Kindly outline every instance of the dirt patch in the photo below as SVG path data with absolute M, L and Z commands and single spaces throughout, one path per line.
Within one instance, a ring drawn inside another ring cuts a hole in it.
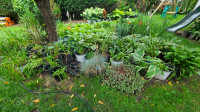
M 74 20 L 70 21 L 64 21 L 65 24 L 72 23 L 87 23 L 87 20 Z

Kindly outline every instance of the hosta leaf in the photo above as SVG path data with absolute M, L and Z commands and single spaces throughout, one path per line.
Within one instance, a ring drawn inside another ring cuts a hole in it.
M 160 68 L 155 65 L 150 65 L 147 72 L 146 77 L 151 78 L 158 74 L 160 70 Z

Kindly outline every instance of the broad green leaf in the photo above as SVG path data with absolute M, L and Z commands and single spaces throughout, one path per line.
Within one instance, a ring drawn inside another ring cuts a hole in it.
M 146 77 L 151 78 L 158 74 L 160 70 L 160 68 L 155 65 L 150 65 L 146 75 Z

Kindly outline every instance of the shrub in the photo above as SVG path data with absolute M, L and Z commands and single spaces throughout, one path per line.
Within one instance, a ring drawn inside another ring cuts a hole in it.
M 78 16 L 78 18 L 81 16 L 79 16 L 85 8 L 87 8 L 96 6 L 102 8 L 106 8 L 106 10 L 109 10 L 110 8 L 111 7 L 115 5 L 116 5 L 116 4 L 118 0 L 83 0 L 85 1 L 81 0 L 55 0 L 55 2 L 59 5 L 61 9 L 65 16 L 66 11 L 70 11 L 68 12 L 72 15 L 73 14 L 75 14 L 76 19 Z
M 105 57 L 102 56 L 98 54 L 95 54 L 94 57 L 83 63 L 82 63 L 80 68 L 83 73 L 87 75 L 92 75 L 90 76 L 94 75 L 101 74 L 105 71 L 106 65 Z
M 141 91 L 142 87 L 143 88 L 146 81 L 140 76 L 133 65 L 121 65 L 119 66 L 112 66 L 111 68 L 107 69 L 105 74 L 103 76 L 103 83 L 113 88 L 115 88 L 123 92 L 127 93 L 136 94 L 136 93 Z
M 103 19 L 103 9 L 96 7 L 94 8 L 93 7 L 85 9 L 83 13 L 80 15 L 88 20 L 94 20 Z
M 127 20 L 122 18 L 120 19 L 119 20 L 116 24 L 116 28 L 117 36 L 121 38 L 122 37 L 127 36 L 130 32 L 130 27 Z

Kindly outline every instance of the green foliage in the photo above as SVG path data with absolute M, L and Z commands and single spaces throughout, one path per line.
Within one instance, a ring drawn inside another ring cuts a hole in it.
M 88 20 L 94 20 L 103 19 L 103 9 L 96 7 L 94 8 L 93 7 L 85 9 L 83 13 L 81 15 L 82 17 Z
M 184 10 L 186 9 L 186 13 L 190 13 L 194 8 L 196 4 L 198 1 L 199 0 L 185 0 L 182 2 L 185 2 L 183 6 L 182 7 L 183 11 Z
M 159 24 L 157 20 L 150 18 L 152 19 L 144 18 L 144 16 L 142 15 L 140 16 L 136 19 L 137 20 L 132 21 L 131 26 L 132 24 L 131 28 L 132 26 L 132 32 L 130 33 L 141 34 L 143 36 L 147 35 L 151 35 L 151 32 L 155 33 L 155 35 L 156 33 L 158 37 L 162 37 L 165 33 L 167 28 L 169 25 L 169 20 L 165 19 L 164 19 L 161 21 L 159 21 Z
M 63 12 L 66 13 L 66 11 L 69 11 L 72 15 L 72 13 L 75 14 L 76 17 L 78 15 L 79 16 L 85 8 L 95 7 L 96 6 L 102 8 L 108 8 L 114 6 L 118 0 L 91 0 L 93 1 L 89 0 L 83 0 L 85 1 L 79 0 L 55 0 L 55 1 L 60 7 Z
M 15 12 L 14 12 L 11 0 L 1 0 L 0 3 L 1 4 L 0 7 L 0 16 L 16 16 Z M 12 19 L 13 19 L 13 18 L 12 17 Z
M 24 25 L 23 26 L 26 28 L 26 32 L 28 32 L 30 37 L 32 38 L 34 42 L 38 43 L 42 41 L 45 36 L 47 35 L 44 29 L 44 25 L 41 25 L 41 24 L 35 15 L 37 14 L 29 10 L 26 10 L 23 15 L 20 16 L 20 23 Z
M 25 65 L 22 69 L 23 74 L 28 78 L 31 78 L 36 75 L 39 71 L 40 70 L 36 67 L 38 67 L 44 63 L 42 59 L 40 58 L 36 59 L 30 60 L 30 62 Z
M 102 75 L 104 73 L 107 66 L 107 62 L 106 64 L 105 59 L 106 61 L 105 57 L 102 56 L 98 54 L 95 54 L 92 58 L 83 63 L 81 63 L 80 69 L 83 74 L 84 72 L 84 74 L 92 76 L 97 75 Z
M 143 88 L 146 81 L 140 76 L 133 65 L 121 65 L 119 66 L 112 66 L 112 68 L 107 69 L 107 70 L 104 76 L 103 77 L 103 83 L 111 87 L 119 90 L 123 92 L 131 94 L 135 94 L 141 91 L 142 87 Z
M 197 75 L 197 72 L 200 67 L 200 51 L 199 53 L 200 49 L 198 48 L 186 48 L 182 46 L 177 46 L 179 47 L 174 46 L 174 48 L 173 46 L 169 52 L 168 51 L 165 57 L 171 61 L 174 65 L 180 68 L 180 76 L 178 76 L 177 75 L 178 79 L 184 78 L 187 78 L 193 75 Z
M 61 19 L 61 10 L 59 5 L 54 2 L 54 0 L 50 0 L 49 3 L 50 1 L 50 8 L 55 19 Z
M 113 38 L 108 46 L 109 46 L 109 52 L 111 56 L 111 59 L 117 61 L 122 61 L 129 62 L 131 57 L 131 52 L 132 54 L 135 48 L 135 42 L 132 37 L 133 36 L 125 36 L 127 37 L 119 38 Z
M 117 36 L 120 38 L 128 35 L 129 33 L 130 35 L 130 27 L 127 20 L 126 19 L 122 19 L 122 18 L 118 20 L 116 24 L 116 28 Z

